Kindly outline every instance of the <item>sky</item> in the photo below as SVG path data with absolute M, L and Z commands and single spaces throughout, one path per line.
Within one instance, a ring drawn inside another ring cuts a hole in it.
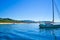
M 52 0 L 0 0 L 0 18 L 9 18 L 19 20 L 29 20 L 42 21 L 51 21 L 52 19 Z M 57 12 L 55 8 L 55 21 L 59 21 L 60 20 Z M 54 0 L 56 3 L 59 10 L 60 10 L 60 0 Z

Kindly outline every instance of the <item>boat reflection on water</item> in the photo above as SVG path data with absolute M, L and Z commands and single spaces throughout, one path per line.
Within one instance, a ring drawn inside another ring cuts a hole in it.
M 56 30 L 58 29 L 53 29 L 47 28 L 43 29 L 45 28 L 42 29 L 38 28 L 40 29 L 40 33 L 42 33 L 42 35 L 43 35 L 51 40 L 57 40 L 57 36 L 55 34 L 55 30 Z

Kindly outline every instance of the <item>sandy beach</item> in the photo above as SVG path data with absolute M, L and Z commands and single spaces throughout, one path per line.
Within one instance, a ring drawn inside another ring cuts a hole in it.
M 24 24 L 22 23 L 0 23 L 1 24 Z
M 0 23 L 1 24 L 28 24 L 26 23 Z

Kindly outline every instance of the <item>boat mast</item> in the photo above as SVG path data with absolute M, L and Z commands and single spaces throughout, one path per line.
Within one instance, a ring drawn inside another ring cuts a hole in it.
M 54 24 L 54 0 L 52 0 L 52 19 L 53 17 L 52 21 Z

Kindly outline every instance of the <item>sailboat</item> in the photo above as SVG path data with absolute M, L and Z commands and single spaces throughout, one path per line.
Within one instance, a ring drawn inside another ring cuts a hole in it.
M 39 27 L 42 28 L 60 28 L 60 24 L 55 24 L 54 20 L 55 22 L 54 17 L 54 0 L 52 0 L 52 17 L 53 15 L 52 20 L 51 22 L 43 22 L 39 24 Z

